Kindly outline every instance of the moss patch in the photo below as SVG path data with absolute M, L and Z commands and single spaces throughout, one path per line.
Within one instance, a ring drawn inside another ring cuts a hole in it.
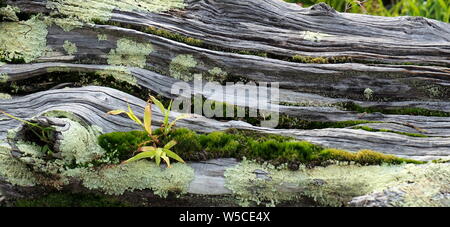
M 291 169 L 296 169 L 302 164 L 310 166 L 327 165 L 335 161 L 343 161 L 365 165 L 377 165 L 385 163 L 390 164 L 413 163 L 419 164 L 423 162 L 413 160 L 405 159 L 368 150 L 364 150 L 356 153 L 340 150 L 323 148 L 305 141 L 299 141 L 292 138 L 275 135 L 270 135 L 233 129 L 226 132 L 215 132 L 207 134 L 198 134 L 188 129 L 180 128 L 182 129 L 176 129 L 167 136 L 160 138 L 160 143 L 164 144 L 173 139 L 179 143 L 172 150 L 186 160 L 196 161 L 217 158 L 229 157 L 241 159 L 245 157 L 249 159 L 260 161 L 266 161 L 277 166 L 284 164 L 288 164 Z M 117 132 L 101 135 L 99 138 L 99 144 L 109 153 L 115 153 L 123 160 L 131 157 L 133 152 L 137 150 L 139 144 L 148 140 L 144 132 L 135 132 Z M 155 131 L 155 135 L 160 135 L 161 132 Z
M 420 137 L 424 138 L 428 137 L 428 136 L 421 134 L 416 133 L 400 132 L 392 130 L 386 129 L 376 129 L 366 126 L 356 126 L 358 127 L 353 127 L 353 129 L 359 129 L 372 132 L 387 132 L 392 133 L 409 136 L 412 137 Z
M 450 113 L 442 111 L 425 109 L 423 108 L 412 107 L 398 108 L 393 108 L 385 107 L 387 108 L 379 107 L 363 107 L 355 103 L 351 102 L 348 102 L 344 103 L 339 103 L 338 105 L 342 107 L 344 109 L 348 111 L 355 111 L 361 113 L 375 113 L 377 112 L 385 114 L 406 115 L 425 116 L 446 117 L 450 117 Z
M 52 193 L 40 198 L 32 199 L 21 199 L 17 200 L 14 204 L 15 207 L 125 207 L 130 206 L 114 198 L 92 194 L 76 194 L 61 192 L 59 193 Z
M 0 61 L 16 63 L 28 63 L 43 55 L 46 49 L 46 44 L 47 28 L 46 24 L 37 17 L 34 17 L 26 21 L 16 22 L 4 22 L 0 24 L 0 30 L 2 31 L 0 34 Z

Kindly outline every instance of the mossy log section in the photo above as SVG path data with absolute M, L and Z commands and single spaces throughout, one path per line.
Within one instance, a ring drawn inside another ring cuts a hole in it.
M 328 147 L 356 151 L 369 148 L 384 153 L 420 160 L 433 160 L 450 156 L 450 142 L 447 137 L 410 137 L 398 134 L 374 132 L 346 128 L 342 129 L 327 129 L 307 130 L 285 129 L 273 129 L 257 127 L 241 121 L 235 121 L 223 122 L 199 116 L 192 118 L 186 119 L 179 122 L 176 126 L 189 128 L 195 131 L 206 133 L 216 131 L 220 131 L 232 128 L 247 129 L 262 132 L 291 136 L 300 140 L 304 140 Z M 109 116 L 104 113 L 114 109 L 126 109 L 128 102 L 137 114 L 143 115 L 145 101 L 111 88 L 103 87 L 88 86 L 83 88 L 70 88 L 44 91 L 6 101 L 0 100 L 0 104 L 3 110 L 16 116 L 26 119 L 41 115 L 53 111 L 70 111 L 91 125 L 95 125 L 101 127 L 105 133 L 117 131 L 127 131 L 140 129 L 130 120 L 120 116 Z M 16 128 L 22 124 L 20 122 L 4 117 L 0 123 L 0 140 L 6 139 L 8 130 Z M 157 107 L 153 106 L 153 124 L 156 128 L 161 125 L 162 116 Z M 176 117 L 180 113 L 172 113 L 172 117 Z M 23 109 L 24 105 L 28 108 Z
M 199 116 L 178 122 L 178 126 L 204 133 L 236 128 L 290 136 L 327 147 L 356 151 L 367 148 L 380 152 L 420 160 L 447 159 L 450 155 L 450 117 L 373 113 L 363 113 L 339 108 L 337 103 L 352 102 L 362 107 L 393 108 L 419 108 L 449 114 L 450 107 L 450 24 L 419 17 L 400 17 L 392 18 L 340 13 L 323 3 L 307 8 L 277 0 L 170 0 L 176 7 L 164 10 L 141 6 L 114 8 L 107 12 L 86 11 L 88 15 L 75 15 L 63 4 L 72 2 L 68 0 L 9 0 L 1 2 L 19 8 L 24 21 L 39 14 L 47 29 L 36 34 L 45 34 L 43 45 L 47 48 L 36 51 L 25 49 L 12 49 L 12 53 L 30 52 L 22 60 L 0 63 L 0 88 L 3 83 L 11 85 L 23 81 L 41 80 L 55 72 L 68 76 L 75 74 L 82 78 L 85 73 L 115 74 L 119 70 L 120 75 L 117 79 L 168 98 L 174 98 L 170 91 L 172 84 L 181 81 L 191 81 L 196 73 L 222 83 L 229 81 L 280 82 L 280 103 L 268 103 L 280 108 L 280 113 L 305 120 L 331 122 L 362 120 L 376 122 L 360 124 L 375 129 L 386 129 L 397 132 L 422 134 L 427 137 L 414 137 L 383 131 L 367 131 L 350 128 L 330 128 L 309 130 L 260 128 L 241 121 L 219 121 Z M 129 119 L 117 116 L 106 116 L 105 112 L 115 109 L 126 109 L 128 103 L 141 116 L 145 101 L 119 90 L 108 88 L 110 81 L 104 80 L 100 86 L 89 86 L 81 88 L 68 88 L 71 84 L 55 84 L 50 79 L 46 82 L 55 88 L 39 92 L 32 90 L 25 95 L 0 96 L 0 109 L 21 118 L 29 119 L 53 111 L 70 111 L 89 125 L 99 126 L 104 132 L 125 131 L 137 129 Z M 196 171 L 187 193 L 207 195 L 226 195 L 232 193 L 224 185 L 224 170 L 237 164 L 235 160 L 223 159 L 190 164 Z M 7 146 L 7 132 L 20 126 L 21 122 L 0 117 L 0 146 Z M 12 196 L 30 193 L 25 189 L 0 181 L 2 192 Z M 154 107 L 154 126 L 161 125 L 162 114 Z M 289 184 L 282 186 L 282 191 L 296 191 L 301 190 Z M 352 205 L 365 205 L 369 199 L 360 198 L 353 201 Z M 81 12 L 88 9 L 81 3 L 72 8 Z M 87 3 L 93 10 L 100 1 L 92 0 Z M 34 31 L 27 31 L 28 26 L 25 33 L 16 36 L 32 37 Z M 115 0 L 113 4 L 123 3 L 130 4 L 128 0 Z M 9 88 L 1 89 L 0 95 L 11 92 Z M 192 88 L 192 94 L 206 94 Z M 239 101 L 239 96 L 233 104 L 247 106 Z M 50 6 L 57 3 L 62 3 L 56 8 Z M 367 89 L 372 91 L 370 95 L 364 94 Z M 212 97 L 216 101 L 223 101 Z

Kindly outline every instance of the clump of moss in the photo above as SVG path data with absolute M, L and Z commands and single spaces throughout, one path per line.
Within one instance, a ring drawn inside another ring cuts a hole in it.
M 26 21 L 14 22 L 4 22 L 0 24 L 0 30 L 2 31 L 0 34 L 0 61 L 16 63 L 28 63 L 43 55 L 46 49 L 46 44 L 47 42 L 46 37 L 48 32 L 46 24 L 36 16 Z
M 291 169 L 296 169 L 302 164 L 310 166 L 327 165 L 333 161 L 343 161 L 365 165 L 377 165 L 385 163 L 390 164 L 412 163 L 419 164 L 424 162 L 400 158 L 390 155 L 385 155 L 377 152 L 366 150 L 355 153 L 341 150 L 327 149 L 310 143 L 305 141 L 299 141 L 289 137 L 285 137 L 277 135 L 270 135 L 233 129 L 226 132 L 215 132 L 207 134 L 197 134 L 187 129 L 175 129 L 167 136 L 160 139 L 163 143 L 174 139 L 179 144 L 173 148 L 173 151 L 180 155 L 184 160 L 191 160 L 195 161 L 216 158 L 229 157 L 241 159 L 245 157 L 249 159 L 265 162 L 266 161 L 277 166 L 284 164 L 288 164 Z M 116 133 L 105 134 L 99 137 L 99 143 L 108 153 L 115 152 L 122 154 L 123 159 L 129 158 L 136 149 L 138 145 L 149 139 L 141 132 L 122 132 Z M 156 130 L 155 135 L 159 135 Z
M 153 51 L 153 46 L 149 43 L 141 43 L 128 39 L 124 38 L 117 41 L 117 48 L 110 51 L 108 55 L 108 64 L 118 66 L 127 66 L 138 67 L 142 68 L 145 67 L 146 63 L 147 56 Z
M 17 207 L 128 207 L 128 204 L 111 197 L 97 195 L 95 194 L 70 193 L 64 192 L 60 192 L 58 193 L 52 193 L 40 198 L 32 199 L 20 199 L 14 202 L 14 206 Z
M 373 132 L 387 132 L 392 133 L 409 136 L 412 137 L 420 137 L 424 138 L 428 137 L 428 136 L 421 134 L 416 133 L 400 132 L 392 130 L 386 129 L 376 129 L 366 126 L 355 126 L 357 127 L 353 127 L 353 129 L 358 129 Z
M 344 57 L 317 57 L 298 55 L 294 55 L 290 60 L 289 58 L 290 61 L 302 63 L 311 64 L 326 64 L 343 63 L 347 63 L 352 62 L 352 58 L 343 56 Z
M 144 32 L 152 34 L 166 38 L 180 42 L 185 43 L 190 45 L 195 46 L 201 47 L 203 45 L 203 41 L 190 37 L 185 36 L 177 33 L 174 33 L 164 29 L 161 29 L 151 26 L 144 28 Z
M 447 117 L 450 117 L 450 113 L 449 112 L 434 110 L 427 109 L 415 107 L 395 108 L 385 107 L 387 108 L 379 107 L 363 107 L 353 102 L 347 102 L 343 103 L 339 103 L 338 106 L 340 106 L 344 109 L 348 111 L 355 111 L 361 113 L 375 113 L 377 112 L 385 114 L 405 115 L 424 116 Z

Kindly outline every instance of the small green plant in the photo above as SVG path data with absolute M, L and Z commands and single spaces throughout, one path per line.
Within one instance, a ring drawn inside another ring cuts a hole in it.
M 51 138 L 54 130 L 52 127 L 44 127 L 38 124 L 27 121 L 18 117 L 16 117 L 10 114 L 0 110 L 0 114 L 3 114 L 15 120 L 17 120 L 26 124 L 30 126 L 30 130 L 39 140 L 39 142 L 43 143 L 42 149 L 42 153 L 50 154 L 52 151 L 49 146 L 52 142 Z
M 184 163 L 183 159 L 173 152 L 170 149 L 178 143 L 174 139 L 165 144 L 162 148 L 157 146 L 161 143 L 160 142 L 159 136 L 167 137 L 170 132 L 177 121 L 186 118 L 190 116 L 186 114 L 178 116 L 174 121 L 170 122 L 169 119 L 172 101 L 170 103 L 167 109 L 164 106 L 159 100 L 152 96 L 151 95 L 144 110 L 144 118 L 142 122 L 134 113 L 129 104 L 128 107 L 128 111 L 120 110 L 114 110 L 107 113 L 111 115 L 116 115 L 125 114 L 132 120 L 139 125 L 143 127 L 149 138 L 149 139 L 139 144 L 137 150 L 138 154 L 123 163 L 127 163 L 147 158 L 155 159 L 157 165 L 159 166 L 162 158 L 170 169 L 171 166 L 169 157 L 178 161 Z M 151 106 L 152 102 L 159 108 L 162 113 L 164 117 L 163 123 L 160 129 L 163 135 L 155 135 L 152 130 L 152 113 Z M 151 144 L 151 146 L 147 146 L 145 145 Z

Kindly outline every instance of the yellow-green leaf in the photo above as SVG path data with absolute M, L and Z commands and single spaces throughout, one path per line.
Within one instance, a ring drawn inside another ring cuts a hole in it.
M 166 113 L 166 110 L 163 104 L 153 96 L 150 96 L 151 99 L 154 104 L 159 108 L 163 115 Z
M 182 163 L 185 163 L 183 159 L 175 153 L 169 150 L 165 150 L 165 152 L 167 155 L 168 156 L 171 158 L 172 158 Z
M 136 161 L 147 158 L 153 158 L 155 155 L 156 151 L 154 150 L 150 151 L 146 151 L 142 152 L 131 158 L 125 161 L 124 163 L 127 163 Z
M 125 113 L 126 113 L 126 111 L 120 110 L 113 110 L 111 111 L 110 111 L 106 114 L 113 115 L 119 115 Z
M 129 104 L 128 103 L 128 108 L 129 112 L 127 114 L 129 117 L 131 119 L 140 125 L 143 126 L 143 125 L 140 119 L 137 117 L 136 116 L 132 110 Z
M 171 141 L 167 143 L 164 147 L 164 149 L 168 149 L 169 150 L 178 143 L 174 140 L 171 140 Z
M 149 102 L 145 108 L 144 115 L 144 127 L 148 134 L 151 135 L 152 135 L 152 127 L 151 129 L 152 118 L 151 105 Z

